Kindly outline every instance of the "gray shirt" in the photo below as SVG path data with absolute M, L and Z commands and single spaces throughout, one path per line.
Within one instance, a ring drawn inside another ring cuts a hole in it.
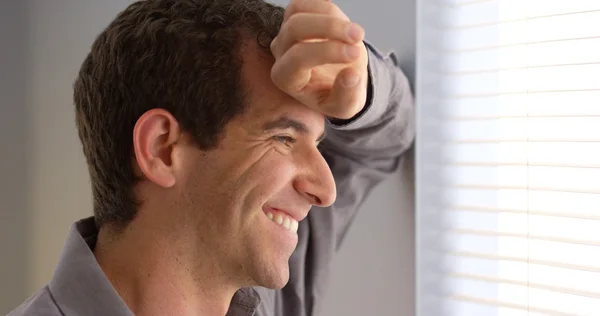
M 297 247 L 289 260 L 290 270 L 290 281 L 282 290 L 272 290 L 260 287 L 240 289 L 234 294 L 227 316 L 300 316 L 317 315 L 321 309 L 334 255 L 339 248 L 359 208 L 372 188 L 397 169 L 402 155 L 410 146 L 414 138 L 414 109 L 412 95 L 406 78 L 400 69 L 393 54 L 383 55 L 369 43 L 365 43 L 368 49 L 369 63 L 369 92 L 367 104 L 358 116 L 348 121 L 327 122 L 328 136 L 322 143 L 322 153 L 331 168 L 337 186 L 337 199 L 333 205 L 323 210 L 312 210 L 307 217 L 299 223 Z M 98 236 L 94 221 L 91 217 L 78 221 L 72 225 L 60 259 L 51 281 L 8 315 L 79 316 L 133 315 L 106 277 L 95 259 L 93 250 Z

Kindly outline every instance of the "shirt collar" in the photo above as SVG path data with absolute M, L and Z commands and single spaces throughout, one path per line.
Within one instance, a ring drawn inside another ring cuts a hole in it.
M 49 284 L 50 291 L 57 305 L 64 315 L 98 315 L 133 316 L 133 314 L 111 284 L 98 264 L 93 253 L 98 233 L 93 217 L 89 217 L 72 224 L 64 248 L 53 276 Z M 232 299 L 227 316 L 249 316 L 253 315 L 261 300 L 257 292 L 251 288 L 242 288 L 236 292 Z
M 87 218 L 74 223 L 71 227 L 62 253 L 59 262 L 49 285 L 50 291 L 59 308 L 64 315 L 103 315 L 128 316 L 133 314 L 108 280 L 98 264 L 92 251 L 96 242 L 97 232 L 93 218 Z

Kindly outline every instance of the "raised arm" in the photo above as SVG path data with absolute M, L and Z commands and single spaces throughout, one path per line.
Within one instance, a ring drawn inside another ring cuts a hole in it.
M 412 94 L 407 79 L 399 67 L 393 54 L 384 55 L 367 42 L 369 79 L 366 105 L 360 113 L 348 120 L 331 120 L 327 126 L 328 136 L 322 144 L 322 153 L 328 162 L 334 176 L 337 188 L 337 200 L 332 206 L 325 208 L 313 207 L 306 219 L 300 223 L 298 232 L 299 243 L 290 260 L 290 281 L 284 289 L 277 291 L 258 289 L 264 305 L 258 310 L 261 316 L 274 315 L 297 316 L 316 315 L 321 308 L 326 286 L 330 279 L 331 265 L 335 254 L 339 248 L 358 210 L 371 190 L 386 177 L 395 172 L 403 155 L 411 145 L 414 138 L 414 107 Z
M 317 230 L 321 218 L 325 221 L 329 218 L 333 219 L 331 230 L 333 241 L 332 245 L 337 251 L 356 213 L 374 186 L 396 171 L 403 155 L 412 144 L 414 137 L 414 106 L 412 94 L 406 77 L 400 68 L 395 57 L 392 53 L 385 56 L 373 46 L 367 43 L 369 55 L 369 96 L 364 111 L 348 123 L 334 121 L 328 127 L 329 136 L 323 143 L 322 152 L 329 164 L 337 184 L 337 201 L 327 209 L 313 209 L 310 220 L 317 223 L 313 225 Z

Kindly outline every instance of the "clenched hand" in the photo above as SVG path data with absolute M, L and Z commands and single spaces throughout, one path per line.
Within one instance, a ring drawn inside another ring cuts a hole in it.
M 353 22 L 332 2 L 324 0 L 291 0 L 285 11 L 284 20 L 279 33 L 271 44 L 271 50 L 276 60 L 271 71 L 271 78 L 277 87 L 302 103 L 330 117 L 341 119 L 349 119 L 359 112 L 366 103 L 368 74 L 367 68 L 368 60 L 367 50 L 363 42 L 364 32 L 362 27 Z

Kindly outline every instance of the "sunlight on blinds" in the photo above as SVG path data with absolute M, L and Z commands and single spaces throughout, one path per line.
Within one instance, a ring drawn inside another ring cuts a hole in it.
M 417 224 L 417 316 L 433 316 L 600 315 L 600 0 L 418 0 L 417 68 L 418 136 L 416 148 Z

